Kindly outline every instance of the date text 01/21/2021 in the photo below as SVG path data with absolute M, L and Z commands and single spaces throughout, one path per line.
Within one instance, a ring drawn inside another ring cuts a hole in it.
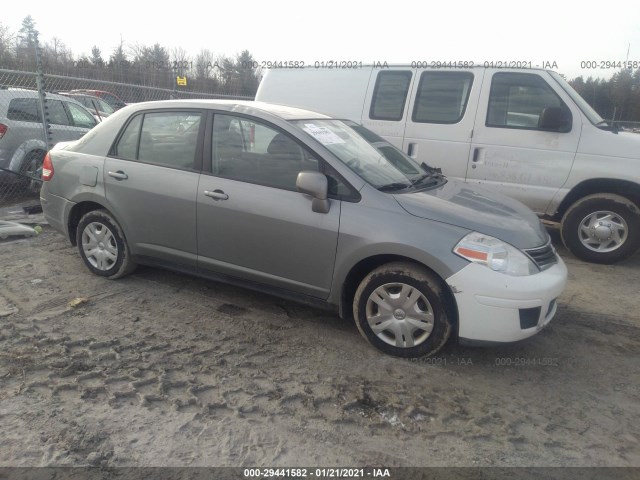
M 269 478 L 288 477 L 301 478 L 305 477 L 320 478 L 391 478 L 391 474 L 389 468 L 327 468 L 245 468 L 242 475 L 246 478 Z

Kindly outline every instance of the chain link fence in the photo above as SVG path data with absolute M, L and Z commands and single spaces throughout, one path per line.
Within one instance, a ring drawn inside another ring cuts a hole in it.
M 199 98 L 218 99 L 254 99 L 250 97 L 188 91 L 176 88 L 170 89 L 100 80 L 41 73 L 41 68 L 36 72 L 17 71 L 0 69 L 0 207 L 18 204 L 33 204 L 39 201 L 42 162 L 47 151 L 58 142 L 78 139 L 98 123 L 126 104 L 155 100 Z

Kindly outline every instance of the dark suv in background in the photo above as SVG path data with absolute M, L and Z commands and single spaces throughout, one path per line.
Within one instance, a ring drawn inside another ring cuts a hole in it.
M 37 91 L 18 89 L 0 90 L 0 174 L 4 184 L 20 180 L 22 175 L 8 174 L 7 171 L 34 177 L 39 176 L 39 170 L 48 147 L 44 137 L 43 121 Z M 81 104 L 69 97 L 47 93 L 47 100 L 52 144 L 78 139 L 97 124 L 92 114 Z
M 98 122 L 102 121 L 110 115 L 115 112 L 115 109 L 106 101 L 96 96 L 82 93 L 58 92 L 61 95 L 67 96 L 77 101 L 87 108 Z
M 72 90 L 66 93 L 73 94 L 83 94 L 92 95 L 100 98 L 107 102 L 115 111 L 127 105 L 124 101 L 117 96 L 109 92 L 99 90 L 85 89 L 75 89 L 77 90 Z

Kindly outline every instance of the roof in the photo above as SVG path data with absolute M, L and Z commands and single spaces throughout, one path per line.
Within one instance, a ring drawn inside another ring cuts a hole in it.
M 37 90 L 24 89 L 14 88 L 5 90 L 3 89 L 0 90 L 0 94 L 6 97 L 11 99 L 18 98 L 38 98 L 39 95 Z M 53 99 L 69 101 L 71 100 L 73 103 L 79 103 L 72 99 L 67 96 L 60 95 L 54 93 L 46 92 L 46 99 Z
M 142 109 L 176 107 L 199 108 L 216 108 L 233 112 L 259 116 L 265 113 L 273 115 L 285 120 L 312 119 L 328 119 L 332 117 L 312 111 L 283 105 L 255 101 L 227 100 L 187 99 L 189 100 L 173 100 L 155 101 L 132 104 L 126 108 Z

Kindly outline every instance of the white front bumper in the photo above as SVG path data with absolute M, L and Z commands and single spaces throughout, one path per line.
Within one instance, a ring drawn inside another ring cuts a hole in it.
M 513 342 L 532 336 L 542 329 L 554 317 L 557 307 L 555 301 L 563 291 L 567 280 L 567 268 L 559 256 L 558 263 L 544 271 L 530 276 L 514 277 L 497 272 L 479 264 L 471 263 L 446 280 L 454 294 L 457 304 L 459 319 L 459 338 L 463 340 L 494 342 Z M 525 329 L 521 324 L 521 309 L 534 309 L 539 307 L 540 311 L 536 324 Z

